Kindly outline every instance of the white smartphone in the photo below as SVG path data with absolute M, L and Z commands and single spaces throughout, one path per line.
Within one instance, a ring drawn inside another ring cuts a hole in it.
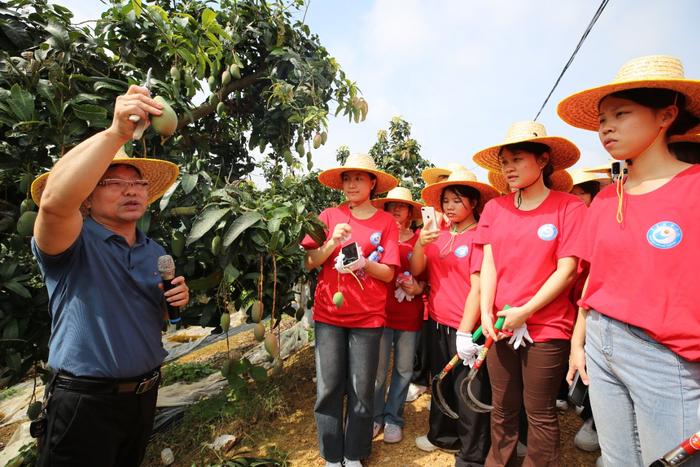
M 437 228 L 437 222 L 436 215 L 434 207 L 430 206 L 421 206 L 421 212 L 423 224 L 424 227 L 428 225 L 428 221 L 432 221 L 432 229 Z

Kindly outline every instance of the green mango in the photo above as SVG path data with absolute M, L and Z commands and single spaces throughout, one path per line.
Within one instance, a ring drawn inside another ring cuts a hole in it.
M 344 301 L 344 297 L 342 293 L 343 292 L 337 291 L 333 296 L 332 300 L 337 309 L 338 308 L 339 308 L 343 305 Z
M 228 312 L 226 312 L 221 315 L 220 321 L 220 325 L 222 329 L 224 332 L 228 332 L 228 331 L 230 327 L 230 316 Z
M 22 236 L 31 236 L 33 233 L 33 229 L 36 218 L 38 213 L 34 211 L 27 211 L 22 213 L 17 222 L 17 232 Z
M 35 210 L 36 206 L 32 199 L 28 198 L 24 200 L 23 200 L 20 206 L 20 213 L 22 213 Z
M 231 360 L 228 359 L 223 362 L 221 370 L 221 373 L 223 377 L 227 377 L 230 373 L 231 369 Z
M 316 133 L 316 134 L 313 139 L 313 147 L 314 149 L 318 149 L 323 143 L 322 137 L 320 133 Z
M 185 241 L 185 236 L 181 232 L 177 231 L 173 233 L 171 243 L 171 248 L 172 252 L 175 257 L 180 257 L 184 251 Z
M 217 82 L 216 77 L 212 75 L 212 76 L 209 77 L 208 82 L 209 87 L 212 92 L 214 92 L 217 88 Z
M 257 323 L 254 328 L 254 336 L 257 341 L 260 342 L 265 338 L 265 328 L 263 324 L 261 323 Z
M 27 415 L 30 420 L 35 420 L 40 416 L 42 408 L 42 402 L 38 401 L 34 401 L 28 406 L 27 411 Z
M 181 77 L 181 74 L 179 69 L 175 66 L 172 66 L 170 70 L 170 74 L 171 78 L 175 81 L 179 81 Z
M 229 68 L 229 72 L 232 78 L 237 80 L 241 78 L 240 68 L 236 64 L 232 64 Z
M 162 114 L 158 116 L 151 116 L 151 124 L 156 132 L 160 135 L 168 137 L 174 134 L 177 128 L 178 119 L 176 114 L 168 102 L 162 96 L 157 96 L 153 99 L 155 101 L 163 106 Z
M 227 85 L 231 82 L 231 75 L 229 71 L 227 70 L 223 72 L 221 78 L 222 85 L 226 86 Z
M 279 357 L 279 352 L 280 352 L 278 343 L 277 338 L 274 333 L 270 333 L 265 336 L 264 343 L 264 347 L 270 356 L 274 358 Z
M 262 320 L 264 309 L 262 302 L 261 302 L 257 300 L 253 303 L 251 313 L 251 318 L 253 322 L 258 323 Z
M 225 117 L 226 115 L 226 106 L 224 102 L 219 102 L 217 105 L 216 110 L 217 114 L 221 117 Z
M 221 249 L 221 247 L 222 239 L 220 235 L 216 235 L 212 240 L 211 245 L 211 251 L 213 255 L 218 255 Z

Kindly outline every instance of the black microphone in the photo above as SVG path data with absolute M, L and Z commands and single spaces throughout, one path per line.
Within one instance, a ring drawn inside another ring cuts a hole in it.
M 171 255 L 163 255 L 158 258 L 158 270 L 161 276 L 164 292 L 172 289 L 175 287 L 171 282 L 175 277 L 175 263 Z M 176 324 L 181 320 L 180 313 L 180 309 L 171 305 L 166 301 L 166 302 L 170 324 Z

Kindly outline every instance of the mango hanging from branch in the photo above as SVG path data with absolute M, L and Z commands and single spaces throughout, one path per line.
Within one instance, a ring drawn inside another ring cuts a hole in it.
M 167 138 L 173 135 L 177 128 L 178 119 L 176 114 L 168 102 L 162 96 L 156 96 L 153 100 L 163 106 L 161 115 L 155 115 L 150 117 L 151 124 L 156 132 L 163 137 Z

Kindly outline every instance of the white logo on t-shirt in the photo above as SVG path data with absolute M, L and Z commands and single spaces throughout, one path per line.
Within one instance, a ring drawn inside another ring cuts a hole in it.
M 646 236 L 649 243 L 656 248 L 661 249 L 669 249 L 674 247 L 680 243 L 683 236 L 682 231 L 679 225 L 670 221 L 663 221 L 655 224 L 648 230 Z
M 554 240 L 558 236 L 558 231 L 555 225 L 550 223 L 551 224 L 544 224 L 539 227 L 537 231 L 537 235 L 541 240 L 548 241 Z
M 467 256 L 469 250 L 467 245 L 462 245 L 456 249 L 454 253 L 456 257 L 461 258 L 463 258 Z

